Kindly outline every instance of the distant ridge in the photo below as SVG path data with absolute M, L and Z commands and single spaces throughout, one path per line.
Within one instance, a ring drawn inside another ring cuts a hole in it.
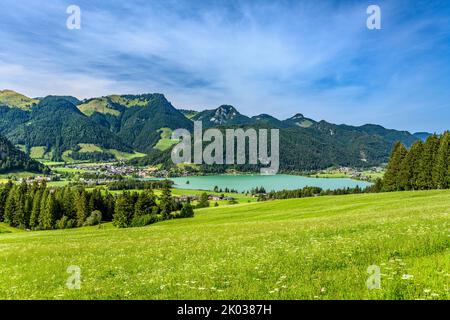
M 326 168 L 332 166 L 360 166 L 364 167 L 379 165 L 387 161 L 393 145 L 397 140 L 409 146 L 417 140 L 424 139 L 431 134 L 424 132 L 412 134 L 406 131 L 387 129 L 379 125 L 367 124 L 362 126 L 338 125 L 323 120 L 316 121 L 298 113 L 288 119 L 280 120 L 268 114 L 262 114 L 250 117 L 241 114 L 233 105 L 222 105 L 215 109 L 200 111 L 177 109 L 161 93 L 133 95 L 112 95 L 82 100 L 69 96 L 51 96 L 33 99 L 10 90 L 2 90 L 0 96 L 0 134 L 4 135 L 16 145 L 24 146 L 26 151 L 35 148 L 43 149 L 54 160 L 60 160 L 68 152 L 77 151 L 84 146 L 83 152 L 121 152 L 129 153 L 138 152 L 150 155 L 135 161 L 141 164 L 170 163 L 170 135 L 172 130 L 179 128 L 193 129 L 193 121 L 201 121 L 204 128 L 242 127 L 275 128 L 280 129 L 280 150 L 282 170 L 312 170 Z
M 29 110 L 31 107 L 39 102 L 39 100 L 26 97 L 26 96 L 16 92 L 12 90 L 4 89 L 6 90 L 0 90 L 0 105 L 9 106 L 7 107 L 13 108 L 17 108 L 25 110 Z

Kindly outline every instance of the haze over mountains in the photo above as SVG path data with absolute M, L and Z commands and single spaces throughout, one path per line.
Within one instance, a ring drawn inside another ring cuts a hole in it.
M 381 126 L 369 124 L 361 126 L 338 125 L 323 121 L 317 121 L 308 118 L 299 113 L 286 120 L 280 120 L 266 114 L 249 117 L 242 115 L 234 106 L 224 105 L 212 110 L 197 111 L 177 109 L 161 94 L 123 95 L 114 95 L 89 99 L 81 101 L 71 96 L 50 96 L 43 98 L 30 98 L 10 90 L 2 90 L 0 94 L 0 134 L 5 136 L 18 146 L 22 146 L 27 153 L 32 154 L 40 150 L 41 156 L 57 160 L 63 160 L 76 152 L 118 154 L 132 154 L 136 152 L 148 154 L 161 153 L 167 158 L 171 146 L 170 131 L 181 127 L 192 131 L 194 121 L 202 121 L 204 128 L 231 126 L 236 127 L 280 128 L 280 146 L 281 168 L 285 170 L 308 170 L 325 168 L 333 165 L 346 166 L 361 166 L 378 165 L 386 161 L 395 142 L 400 141 L 409 146 L 416 140 L 426 138 L 429 133 L 419 133 L 415 135 L 405 131 L 386 129 Z M 152 156 L 144 158 L 141 163 L 146 164 L 151 162 Z

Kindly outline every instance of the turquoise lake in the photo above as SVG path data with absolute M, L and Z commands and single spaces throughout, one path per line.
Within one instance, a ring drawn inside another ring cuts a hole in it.
M 194 176 L 170 178 L 175 184 L 174 188 L 187 189 L 213 190 L 216 185 L 220 189 L 230 188 L 243 192 L 258 187 L 263 187 L 268 191 L 279 191 L 284 189 L 289 190 L 298 189 L 307 186 L 315 186 L 320 187 L 325 190 L 327 189 L 331 190 L 350 187 L 350 188 L 358 186 L 362 188 L 372 185 L 371 183 L 347 178 L 319 178 L 289 175 L 275 175 L 271 176 L 265 175 L 214 175 L 210 176 Z

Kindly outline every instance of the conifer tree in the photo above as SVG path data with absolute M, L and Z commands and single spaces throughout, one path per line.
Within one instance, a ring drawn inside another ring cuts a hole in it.
M 88 208 L 88 199 L 86 193 L 84 189 L 83 189 L 78 192 L 77 193 L 75 199 L 75 206 L 76 214 L 77 226 L 79 227 L 83 226 L 84 223 L 86 219 L 89 215 Z
M 26 227 L 25 222 L 25 207 L 26 199 L 28 188 L 27 184 L 24 180 L 17 189 L 15 199 L 15 206 L 16 204 L 15 210 L 12 214 L 10 224 L 11 226 L 20 228 L 24 229 Z
M 420 168 L 419 164 L 422 156 L 423 146 L 422 141 L 418 141 L 414 143 L 409 151 L 402 161 L 399 174 L 399 190 L 417 190 L 418 188 L 419 176 Z
M 45 202 L 45 206 L 44 210 L 40 213 L 40 225 L 41 229 L 45 230 L 49 230 L 54 228 L 56 220 L 56 205 L 55 194 L 52 192 L 48 192 L 47 199 Z
M 440 138 L 435 134 L 430 136 L 429 136 L 423 146 L 423 150 L 421 158 L 419 162 L 419 171 L 417 184 L 419 189 L 424 190 L 432 189 L 436 188 L 433 182 L 433 169 L 437 152 L 439 147 L 440 142 Z
M 18 209 L 19 199 L 18 191 L 18 187 L 14 186 L 10 191 L 6 200 L 5 206 L 4 221 L 6 223 L 12 225 L 13 223 L 13 219 L 15 214 Z
M 194 215 L 194 211 L 191 204 L 189 198 L 188 200 L 183 206 L 180 212 L 180 217 L 182 218 L 186 218 L 193 217 Z
M 31 211 L 32 213 L 33 202 L 34 196 L 31 194 L 27 194 L 25 202 L 24 215 L 24 227 L 28 229 L 30 227 Z
M 433 169 L 433 183 L 436 188 L 441 189 L 445 189 L 450 186 L 449 181 L 450 176 L 449 175 L 450 153 L 450 132 L 446 131 L 441 137 L 440 144 L 436 155 L 435 162 Z
M 139 217 L 145 215 L 152 214 L 153 210 L 153 207 L 156 206 L 156 199 L 154 194 L 152 190 L 148 189 L 149 190 L 145 190 L 139 194 L 135 207 L 135 217 Z
M 390 158 L 384 178 L 383 185 L 383 189 L 386 191 L 393 191 L 400 190 L 401 186 L 400 181 L 400 171 L 402 164 L 402 162 L 405 157 L 407 153 L 407 149 L 405 147 L 401 142 L 397 142 L 394 147 Z
M 65 216 L 69 219 L 76 219 L 76 206 L 74 205 L 75 201 L 75 196 L 72 188 L 68 187 L 65 187 L 65 190 L 62 199 L 62 205 L 64 213 Z
M 48 188 L 44 188 L 42 193 L 41 198 L 39 213 L 38 220 L 38 225 L 37 229 L 43 229 L 43 219 L 44 219 L 43 215 L 45 210 L 46 210 L 46 206 L 49 194 L 49 190 Z
M 41 202 L 43 190 L 38 190 L 35 194 L 33 201 L 32 209 L 30 219 L 29 225 L 32 230 L 37 229 L 39 226 L 39 219 L 41 204 Z
M 55 220 L 57 221 L 61 219 L 64 214 L 63 200 L 65 189 L 66 188 L 56 188 L 58 189 L 54 189 L 55 205 Z
M 116 198 L 115 211 L 113 218 L 113 224 L 120 228 L 124 228 L 129 227 L 133 217 L 134 211 L 134 206 L 132 196 L 128 192 L 124 192 Z
M 112 220 L 115 209 L 115 199 L 113 195 L 111 193 L 107 192 L 105 198 L 104 203 L 105 201 L 105 209 L 106 207 L 105 218 L 109 221 L 111 221 Z
M 161 197 L 160 198 L 160 202 L 159 206 L 164 219 L 168 219 L 170 218 L 170 214 L 173 210 L 173 201 L 171 192 L 169 184 L 165 184 L 164 188 L 163 188 Z
M 2 189 L 1 187 L 0 190 L 0 222 L 4 221 L 5 207 L 8 196 L 10 192 L 13 187 L 13 183 L 9 180 L 7 184 L 3 185 Z

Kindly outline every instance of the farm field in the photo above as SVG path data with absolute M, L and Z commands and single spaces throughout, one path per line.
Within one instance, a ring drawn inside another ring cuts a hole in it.
M 5 233 L 0 233 L 0 299 L 450 299 L 450 237 L 449 233 L 450 191 L 425 191 L 318 197 L 254 203 L 196 210 L 195 218 L 166 221 L 142 228 L 117 229 L 110 224 L 69 230 Z M 367 268 L 375 264 L 381 268 L 381 289 L 368 290 L 366 286 Z M 81 290 L 66 289 L 67 268 L 72 265 L 81 267 Z

